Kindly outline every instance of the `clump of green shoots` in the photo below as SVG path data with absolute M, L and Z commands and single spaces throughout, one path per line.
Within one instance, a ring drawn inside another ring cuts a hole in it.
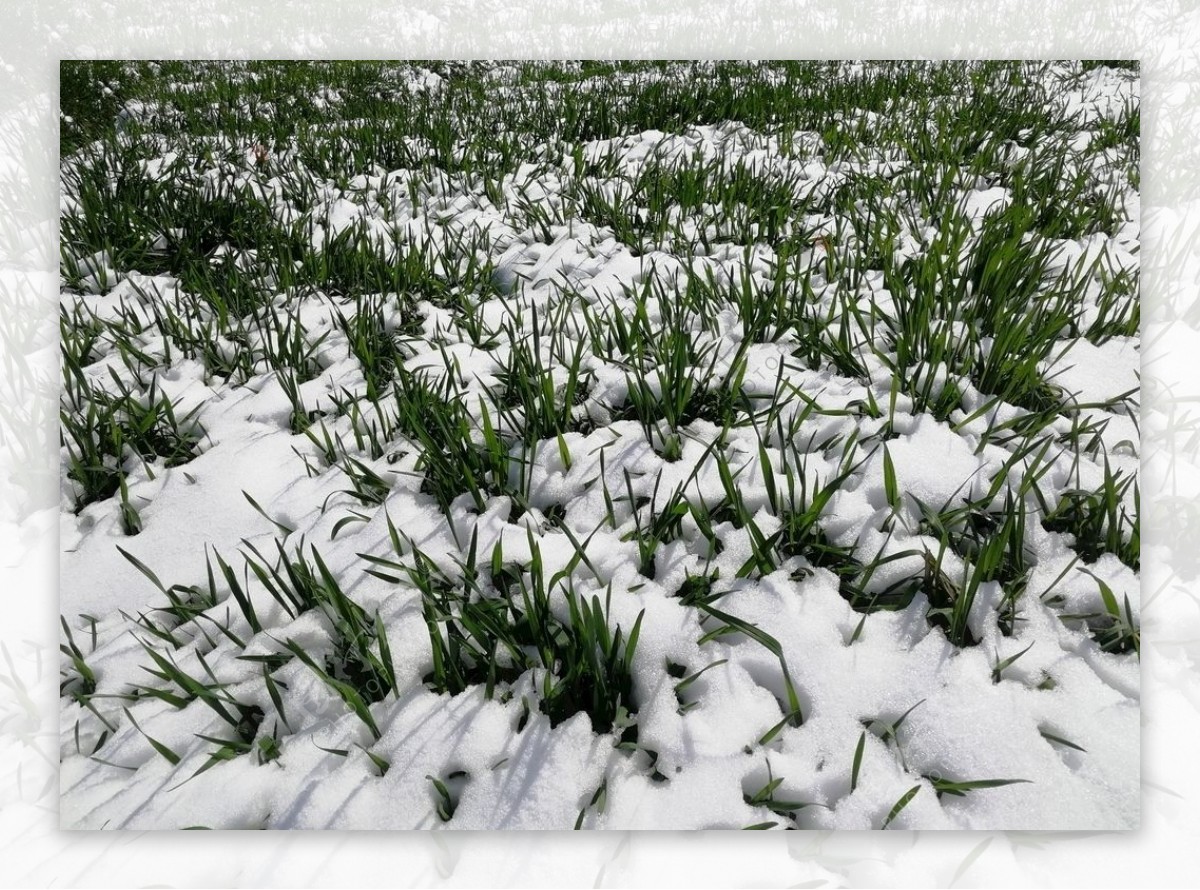
M 636 702 L 633 689 L 633 663 L 641 630 L 641 612 L 630 628 L 611 625 L 613 590 L 587 596 L 576 591 L 570 574 L 584 557 L 581 548 L 567 568 L 547 580 L 537 539 L 529 532 L 531 560 L 527 567 L 505 562 L 498 544 L 487 566 L 478 563 L 476 542 L 473 538 L 460 580 L 447 577 L 418 548 L 408 545 L 411 564 L 375 559 L 375 563 L 405 572 L 420 591 L 431 643 L 432 669 L 425 681 L 436 691 L 456 694 L 480 684 L 489 698 L 532 670 L 539 707 L 554 725 L 583 710 L 590 716 L 595 732 L 615 732 L 623 743 L 636 741 Z M 552 599 L 561 596 L 568 610 L 565 620 L 551 607 Z

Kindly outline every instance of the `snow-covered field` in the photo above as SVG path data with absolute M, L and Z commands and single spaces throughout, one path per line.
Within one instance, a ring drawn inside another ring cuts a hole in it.
M 1139 815 L 1138 79 L 1127 68 L 1057 64 L 317 65 L 139 63 L 117 71 L 117 119 L 63 151 L 61 823 L 69 828 L 1136 828 Z

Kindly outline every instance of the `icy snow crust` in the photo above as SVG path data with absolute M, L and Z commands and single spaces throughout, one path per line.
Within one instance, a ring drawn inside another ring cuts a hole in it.
M 1067 335 L 1045 374 L 1085 416 L 1104 422 L 1101 447 L 1085 452 L 1062 439 L 1041 463 L 1042 504 L 1021 488 L 1029 439 L 987 435 L 989 428 L 1029 413 L 961 381 L 962 403 L 942 419 L 919 409 L 876 352 L 890 352 L 882 323 L 874 340 L 854 328 L 847 339 L 866 372 L 857 377 L 798 356 L 795 331 L 747 344 L 740 307 L 731 301 L 704 319 L 664 307 L 692 274 L 768 292 L 781 258 L 766 242 L 735 243 L 704 210 L 679 211 L 683 229 L 708 246 L 685 254 L 672 242 L 629 244 L 581 217 L 537 224 L 529 206 L 560 214 L 580 174 L 616 203 L 637 201 L 629 184 L 645 166 L 717 157 L 819 197 L 857 176 L 893 178 L 905 169 L 903 157 L 877 156 L 825 166 L 819 153 L 789 150 L 822 137 L 801 133 L 784 153 L 778 136 L 733 122 L 587 142 L 571 152 L 515 164 L 492 197 L 462 175 L 374 169 L 339 187 L 276 157 L 267 174 L 250 148 L 241 165 L 194 172 L 215 193 L 256 195 L 280 222 L 307 220 L 317 249 L 345 231 L 380 240 L 397 258 L 418 243 L 452 263 L 490 263 L 492 291 L 450 304 L 383 293 L 368 296 L 400 350 L 402 369 L 456 394 L 482 443 L 486 423 L 504 437 L 520 433 L 520 413 L 502 410 L 503 372 L 517 343 L 536 350 L 561 398 L 573 355 L 589 385 L 570 410 L 574 427 L 528 451 L 528 510 L 495 493 L 479 508 L 466 487 L 444 513 L 426 487 L 422 445 L 397 429 L 388 397 L 369 403 L 365 371 L 337 317 L 354 318 L 355 300 L 323 292 L 267 292 L 278 320 L 299 319 L 316 373 L 297 388 L 316 438 L 296 431 L 284 376 L 260 362 L 242 382 L 223 378 L 169 344 L 153 320 L 164 306 L 187 306 L 173 278 L 113 269 L 107 256 L 80 258 L 85 287 L 62 293 L 65 317 L 143 326 L 137 346 L 155 365 L 138 372 L 100 337 L 84 373 L 96 388 L 157 391 L 202 432 L 195 458 L 175 466 L 130 456 L 123 468 L 141 531 L 128 535 L 117 494 L 75 511 L 77 487 L 63 458 L 62 611 L 96 681 L 90 699 L 64 694 L 61 729 L 62 825 L 73 828 L 571 829 L 584 828 L 880 828 L 909 790 L 919 788 L 888 828 L 1118 829 L 1138 824 L 1138 659 L 1132 652 L 1104 652 L 1086 615 L 1104 614 L 1103 585 L 1137 617 L 1139 574 L 1111 553 L 1078 561 L 1072 535 L 1029 520 L 1023 534 L 1029 565 L 1015 626 L 1004 626 L 1004 582 L 984 582 L 966 619 L 975 645 L 956 645 L 935 621 L 924 588 L 897 610 L 862 609 L 862 598 L 922 578 L 938 546 L 919 509 L 1011 495 L 1044 512 L 1067 490 L 1102 486 L 1105 467 L 1137 473 L 1137 338 L 1121 336 L 1095 343 Z M 554 725 L 538 706 L 545 670 L 530 670 L 488 695 L 483 683 L 440 695 L 425 681 L 434 667 L 423 597 L 407 572 L 366 558 L 415 567 L 414 549 L 460 585 L 470 547 L 479 566 L 528 571 L 537 549 L 559 618 L 567 617 L 566 590 L 607 601 L 606 623 L 626 636 L 641 615 L 629 705 L 637 743 L 619 746 L 622 726 L 598 734 L 584 710 Z M 705 382 L 727 382 L 735 360 L 745 362 L 737 387 L 759 411 L 775 402 L 783 426 L 719 426 L 701 416 L 680 425 L 678 454 L 628 412 L 631 356 L 598 354 L 588 323 L 611 329 L 617 317 L 682 328 L 704 352 Z M 334 618 L 319 607 L 291 616 L 242 560 L 253 548 L 270 559 L 313 545 L 347 597 L 384 625 L 395 689 L 367 706 L 379 737 L 329 682 L 284 645 L 291 640 L 320 668 L 336 646 Z M 813 492 L 852 467 L 820 513 L 825 539 L 864 564 L 888 556 L 849 600 L 836 572 L 801 552 L 750 570 L 756 533 L 770 538 L 781 526 L 765 467 L 780 481 L 789 462 Z M 1128 220 L 1116 235 L 1062 241 L 1058 263 L 1082 269 L 1094 258 L 1137 275 L 1137 193 L 1128 188 Z M 798 266 L 813 268 L 811 317 L 849 326 L 826 274 L 836 218 L 820 215 L 788 221 L 813 233 Z M 248 753 L 213 759 L 231 726 L 211 704 L 169 678 L 162 660 L 262 715 Z M 689 510 L 643 568 L 634 535 L 680 491 L 684 504 L 712 510 L 714 546 Z M 1129 83 L 1105 71 L 1060 99 L 1094 117 L 1119 114 Z M 120 547 L 170 587 L 215 590 L 218 602 L 185 622 L 159 612 L 168 600 Z M 318 445 L 325 436 L 387 483 L 378 504 L 357 497 L 340 458 L 331 465 Z M 965 183 L 956 206 L 975 229 L 1013 198 L 1006 189 Z M 711 578 L 712 608 L 770 636 L 780 652 L 684 597 L 693 577 Z M 856 298 L 884 319 L 899 311 L 880 274 L 865 276 Z M 729 519 L 718 457 L 729 466 L 751 523 Z M 897 237 L 897 255 L 919 256 L 929 245 L 923 220 Z M 250 600 L 261 631 L 248 622 L 214 556 L 220 554 Z M 955 582 L 970 574 L 971 558 L 947 551 L 940 570 Z M 938 795 L 934 782 L 1026 781 Z M 374 424 L 389 432 L 380 455 L 354 431 Z M 1095 283 L 1082 292 L 1084 320 L 1095 313 Z M 172 168 L 166 156 L 146 164 L 150 177 Z M 437 91 L 431 72 L 410 88 Z M 172 694 L 128 697 L 149 686 Z M 1043 435 L 1071 430 L 1061 417 Z M 454 802 L 447 822 L 440 785 Z M 946 367 L 926 369 L 945 386 Z

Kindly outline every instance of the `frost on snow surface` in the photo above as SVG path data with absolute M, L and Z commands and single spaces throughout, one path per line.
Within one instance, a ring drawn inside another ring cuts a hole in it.
M 1027 181 L 963 163 L 937 202 L 916 190 L 915 160 L 881 138 L 838 152 L 833 134 L 733 121 L 632 128 L 613 137 L 511 141 L 527 154 L 474 171 L 463 146 L 448 153 L 407 135 L 394 170 L 365 162 L 347 175 L 322 170 L 297 147 L 169 134 L 169 102 L 130 104 L 119 139 L 141 138 L 140 177 L 192 201 L 226 202 L 254 226 L 291 233 L 292 263 L 259 230 L 207 246 L 211 278 L 156 263 L 190 235 L 165 225 L 140 256 L 71 241 L 64 264 L 61 820 L 69 828 L 515 828 L 1120 829 L 1138 825 L 1139 712 L 1137 510 L 1139 338 L 1126 321 L 1137 297 L 1138 196 L 1112 150 L 1095 147 L 1137 102 L 1137 81 L 1104 67 L 1081 73 L 1051 66 L 1037 74 L 1048 117 L 1072 122 L 1069 136 L 995 132 L 984 142 L 1002 172 L 1059 138 L 1064 161 L 1048 191 L 1074 178 L 1116 202 L 1112 225 L 1091 232 L 1018 215 L 1040 195 Z M 420 69 L 396 81 L 396 102 L 438 102 L 463 73 Z M 63 219 L 82 220 L 124 199 L 114 186 L 103 202 L 65 175 Z M 887 133 L 888 111 L 850 110 L 846 131 Z M 477 76 L 499 95 L 520 85 L 499 66 Z M 347 101 L 331 87 L 312 102 L 326 112 Z M 63 162 L 107 175 L 86 151 Z M 368 256 L 385 274 L 354 279 Z M 106 164 L 134 164 L 115 144 Z M 1030 284 L 1017 265 L 1043 270 Z

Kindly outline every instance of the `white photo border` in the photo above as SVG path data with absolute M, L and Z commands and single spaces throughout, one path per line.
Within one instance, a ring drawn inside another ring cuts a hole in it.
M 10 25 L 0 43 L 0 565 L 0 886 L 720 886 L 1156 886 L 1189 883 L 1200 871 L 1200 760 L 1194 753 L 1200 729 L 1200 167 L 1200 9 L 1193 0 L 1001 0 L 968 6 L 951 0 L 917 0 L 907 6 L 876 0 L 705 0 L 668 4 L 637 0 L 578 0 L 568 4 L 523 0 L 377 4 L 250 0 L 196 0 L 184 9 L 158 0 L 113 0 L 100 4 L 50 0 L 5 13 Z M 1008 832 L 592 833 L 407 833 L 65 832 L 58 829 L 57 386 L 57 83 L 59 58 L 840 58 L 1136 58 L 1142 61 L 1143 159 L 1143 494 L 1143 819 L 1139 831 L 1109 834 Z

